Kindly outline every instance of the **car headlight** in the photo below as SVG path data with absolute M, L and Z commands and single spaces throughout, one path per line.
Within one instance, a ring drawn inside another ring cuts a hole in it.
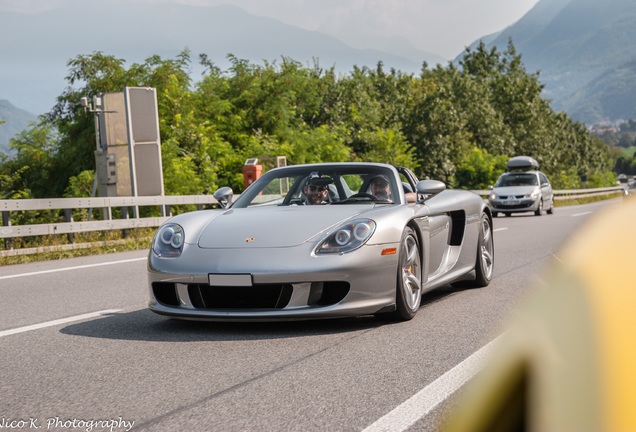
M 491 200 L 495 200 L 497 199 L 497 195 L 495 193 L 491 193 L 493 194 L 490 194 L 489 199 Z
M 532 199 L 536 199 L 540 194 L 540 192 L 539 190 L 535 190 L 528 196 Z
M 350 252 L 357 249 L 366 243 L 375 231 L 376 224 L 373 220 L 367 219 L 359 219 L 344 224 L 331 233 L 325 240 L 320 243 L 316 249 L 316 254 L 329 254 Z
M 181 255 L 185 240 L 185 236 L 183 228 L 180 225 L 172 223 L 167 223 L 159 228 L 153 240 L 152 249 L 157 256 L 166 257 L 177 257 Z

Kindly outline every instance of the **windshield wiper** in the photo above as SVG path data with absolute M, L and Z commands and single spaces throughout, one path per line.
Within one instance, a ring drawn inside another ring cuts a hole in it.
M 374 198 L 367 196 L 354 196 L 340 201 L 336 201 L 331 203 L 332 205 L 341 204 L 371 203 L 376 204 L 378 203 L 383 204 L 392 204 L 394 201 L 384 199 Z

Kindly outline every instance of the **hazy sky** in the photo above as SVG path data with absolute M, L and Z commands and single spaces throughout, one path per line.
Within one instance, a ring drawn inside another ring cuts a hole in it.
M 357 48 L 371 48 L 384 39 L 402 36 L 417 48 L 450 59 L 461 53 L 464 48 L 480 37 L 502 30 L 515 22 L 531 9 L 540 0 L 106 0 L 115 3 L 124 3 L 132 1 L 142 1 L 146 3 L 169 2 L 198 5 L 234 4 L 254 15 L 266 16 L 310 30 L 317 30 L 335 37 Z M 0 11 L 39 11 L 74 2 L 79 0 L 0 0 Z

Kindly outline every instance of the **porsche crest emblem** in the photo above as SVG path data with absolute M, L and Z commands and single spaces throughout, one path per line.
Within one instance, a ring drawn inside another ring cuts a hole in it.
M 247 237 L 245 240 L 245 242 L 250 243 L 254 241 L 256 239 L 253 237 Z

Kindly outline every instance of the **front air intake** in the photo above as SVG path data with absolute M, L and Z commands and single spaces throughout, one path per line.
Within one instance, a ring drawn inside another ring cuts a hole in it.
M 152 287 L 153 293 L 158 302 L 163 305 L 170 306 L 179 306 L 179 301 L 178 296 L 176 291 L 176 287 L 174 283 L 166 282 L 153 282 Z
M 312 283 L 308 302 L 310 306 L 329 306 L 341 302 L 349 292 L 350 286 L 348 282 L 338 281 L 332 281 L 330 282 L 320 282 Z
M 268 284 L 249 286 L 233 286 L 229 287 L 225 286 L 211 286 L 204 284 L 188 284 L 188 292 L 192 304 L 195 308 L 202 309 L 281 309 L 287 306 L 291 298 L 293 287 L 289 284 Z

